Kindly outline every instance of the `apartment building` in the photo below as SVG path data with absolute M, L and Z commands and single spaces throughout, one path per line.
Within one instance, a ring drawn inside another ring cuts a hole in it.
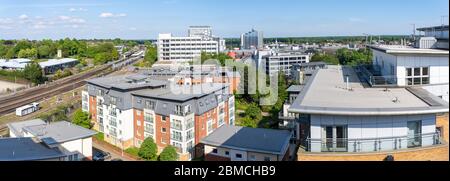
M 200 58 L 202 52 L 211 53 L 218 53 L 222 50 L 225 50 L 225 40 L 212 36 L 212 32 L 211 27 L 207 26 L 190 26 L 187 37 L 177 37 L 170 34 L 159 34 L 158 39 L 158 61 L 167 61 L 181 63 L 189 62 Z
M 262 63 L 263 67 L 265 70 L 266 74 L 271 76 L 276 75 L 280 72 L 283 72 L 286 76 L 290 76 L 291 74 L 291 69 L 293 65 L 301 63 L 309 63 L 311 56 L 310 54 L 307 54 L 299 52 L 283 52 L 276 51 L 272 52 L 268 55 L 262 57 Z
M 351 67 L 341 66 L 329 66 L 325 69 L 320 69 L 315 72 L 290 107 L 288 112 L 300 115 L 296 120 L 299 124 L 297 132 L 300 132 L 300 148 L 298 154 L 298 160 L 383 160 L 388 155 L 392 155 L 397 160 L 448 160 L 448 135 L 448 112 L 449 106 L 447 102 L 431 94 L 421 87 L 400 87 L 386 88 L 368 87 L 359 70 Z
M 230 95 L 237 91 L 239 86 L 241 77 L 239 71 L 233 71 L 228 68 L 224 67 L 211 66 L 205 65 L 197 66 L 193 65 L 191 66 L 179 66 L 181 67 L 173 66 L 155 66 L 152 68 L 147 70 L 143 70 L 141 74 L 147 75 L 153 79 L 162 80 L 167 80 L 171 82 L 174 82 L 180 85 L 195 85 L 207 83 L 220 83 L 229 84 L 230 88 Z
M 416 43 L 415 47 L 381 45 L 377 46 L 371 46 L 373 57 L 372 65 L 369 67 L 361 67 L 362 74 L 365 74 L 366 79 L 371 86 L 380 87 L 386 86 L 413 87 L 420 87 L 441 98 L 448 102 L 449 100 L 449 69 L 448 30 L 448 26 L 440 28 L 433 27 L 427 28 L 421 28 L 417 30 L 425 31 L 425 35 L 431 37 L 421 37 Z M 447 48 L 442 41 L 446 39 L 447 41 Z M 440 30 L 440 32 L 432 30 Z
M 201 140 L 201 142 L 204 146 L 205 161 L 288 161 L 290 157 L 290 140 L 292 136 L 291 132 L 284 130 L 279 130 L 256 128 L 252 128 L 229 125 L 226 125 L 219 128 L 213 133 Z
M 196 156 L 197 145 L 201 138 L 205 137 L 224 124 L 229 124 L 233 125 L 235 121 L 234 96 L 230 93 L 228 84 L 213 83 L 194 85 L 180 85 L 163 81 L 149 79 L 147 75 L 137 74 L 138 75 L 106 77 L 88 80 L 87 91 L 83 91 L 83 110 L 91 114 L 95 129 L 105 134 L 105 140 L 111 144 L 125 149 L 131 147 L 139 147 L 146 137 L 152 137 L 158 146 L 159 152 L 168 145 L 176 146 L 179 156 L 179 160 L 190 160 Z

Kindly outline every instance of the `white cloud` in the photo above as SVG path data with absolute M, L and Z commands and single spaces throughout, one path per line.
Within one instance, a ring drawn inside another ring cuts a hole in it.
M 82 24 L 86 22 L 87 21 L 81 18 L 66 16 L 59 16 L 58 19 L 62 21 L 64 23 Z
M 101 13 L 99 16 L 99 17 L 104 18 L 109 18 L 120 17 L 124 17 L 128 15 L 124 13 L 115 14 L 108 12 L 103 12 L 105 13 Z
M 19 19 L 23 20 L 28 19 L 28 16 L 25 14 L 23 14 L 19 16 Z
M 69 11 L 72 12 L 78 12 L 76 11 L 80 12 L 84 12 L 88 10 L 84 8 L 70 8 Z
M 135 27 L 130 27 L 129 30 L 130 30 L 134 31 L 138 29 Z
M 66 21 L 64 20 L 69 20 L 72 18 L 68 16 L 59 16 L 58 18 L 61 20 Z
M 0 18 L 0 24 L 12 24 L 13 23 L 12 19 L 8 18 Z

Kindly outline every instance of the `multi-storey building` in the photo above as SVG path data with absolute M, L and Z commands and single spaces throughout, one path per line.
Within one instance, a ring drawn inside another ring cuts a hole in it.
M 193 26 L 189 28 L 188 37 L 176 37 L 171 34 L 159 34 L 158 41 L 158 60 L 160 61 L 183 62 L 181 63 L 192 61 L 200 58 L 202 52 L 211 53 L 218 53 L 222 50 L 225 50 L 225 40 L 212 36 L 212 32 L 210 27 L 204 26 Z
M 286 76 L 290 76 L 291 74 L 291 69 L 293 65 L 301 63 L 309 63 L 311 55 L 297 52 L 278 52 L 274 51 L 276 52 L 271 52 L 270 55 L 263 56 L 262 61 L 262 65 L 264 65 L 264 67 L 266 74 L 271 76 L 274 75 L 278 74 L 280 72 L 284 72 Z
M 263 32 L 252 29 L 250 32 L 245 33 L 241 35 L 241 49 L 259 49 L 263 47 Z
M 153 138 L 160 151 L 169 144 L 177 148 L 180 160 L 190 160 L 196 156 L 196 151 L 202 153 L 201 147 L 197 151 L 195 147 L 203 137 L 207 136 L 219 127 L 225 124 L 234 124 L 234 96 L 230 93 L 228 84 L 213 83 L 196 85 L 186 85 L 170 84 L 166 81 L 150 80 L 144 75 L 118 76 L 88 80 L 87 91 L 83 91 L 83 110 L 91 114 L 95 129 L 105 134 L 105 140 L 114 145 L 125 149 L 133 146 L 139 147 L 144 140 L 149 137 Z
M 298 156 L 298 160 L 382 160 L 391 154 L 396 160 L 448 160 L 448 120 L 448 103 L 419 87 L 368 87 L 359 69 L 343 66 L 329 66 L 325 69 L 318 69 L 306 84 L 288 110 L 292 114 L 298 114 L 297 121 L 301 126 L 297 126 L 301 148 Z

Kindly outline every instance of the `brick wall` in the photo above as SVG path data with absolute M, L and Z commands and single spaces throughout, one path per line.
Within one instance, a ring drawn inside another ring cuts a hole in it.
M 210 154 L 206 154 L 205 157 L 205 159 L 203 160 L 208 161 L 231 161 L 231 159 L 226 157 L 223 157 L 215 155 Z
M 93 129 L 98 131 L 99 130 L 99 126 L 97 122 L 97 102 L 96 97 L 92 96 L 89 96 L 89 112 L 91 117 L 91 121 L 94 125 Z
M 155 143 L 157 144 L 158 148 L 162 149 L 167 146 L 170 145 L 170 118 L 169 116 L 165 116 L 165 121 L 162 120 L 163 116 L 159 115 L 156 115 L 155 124 Z M 162 132 L 162 128 L 165 128 L 166 132 L 164 133 Z M 165 141 L 163 142 L 162 143 L 162 138 Z
M 402 151 L 392 152 L 369 153 L 365 154 L 344 154 L 312 153 L 298 152 L 298 161 L 383 161 L 385 157 L 389 154 L 393 155 L 395 161 L 449 161 L 449 146 L 447 143 L 446 145 L 434 146 L 434 147 L 411 149 Z

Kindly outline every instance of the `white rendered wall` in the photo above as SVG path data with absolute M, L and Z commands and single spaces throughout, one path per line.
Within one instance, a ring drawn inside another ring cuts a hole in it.
M 401 116 L 341 116 L 319 115 L 311 115 L 311 139 L 322 139 L 322 126 L 327 125 L 327 126 L 346 125 L 348 126 L 348 139 L 363 139 L 365 138 L 370 139 L 374 138 L 397 137 L 407 136 L 408 134 L 407 121 L 415 121 L 422 120 L 422 134 L 435 133 L 436 129 L 435 123 L 436 121 L 436 115 Z M 367 143 L 362 143 L 363 152 L 366 151 L 374 151 L 374 146 L 372 141 Z M 321 152 L 321 147 L 320 143 L 313 143 L 311 146 L 311 152 Z M 422 143 L 425 146 L 432 145 L 432 140 L 424 139 Z M 389 151 L 389 142 L 384 142 L 385 145 L 381 146 Z M 348 147 L 350 152 L 352 152 L 354 146 L 349 143 Z M 405 139 L 402 143 L 402 148 L 406 148 L 407 143 Z

